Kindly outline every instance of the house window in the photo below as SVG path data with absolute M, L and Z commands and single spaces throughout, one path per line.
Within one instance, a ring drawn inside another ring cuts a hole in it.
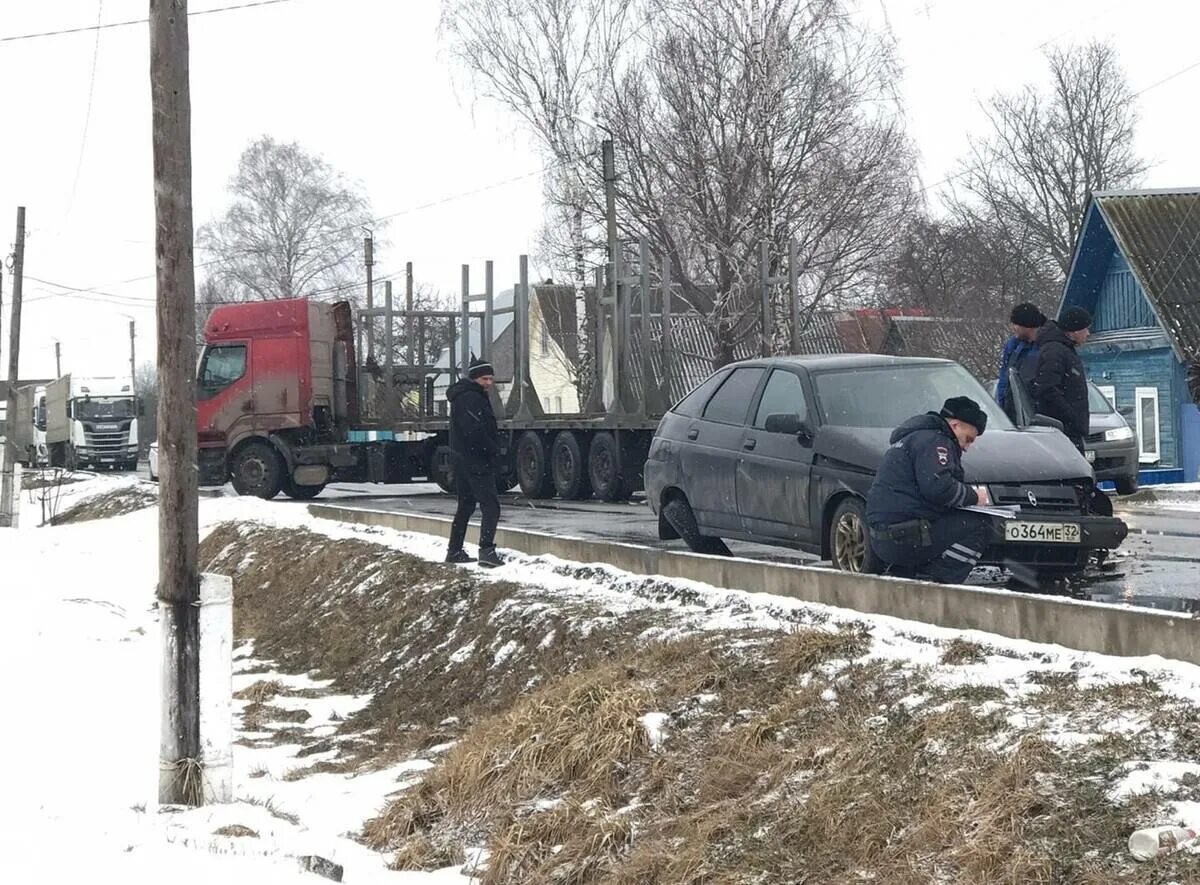
M 1160 461 L 1159 395 L 1156 387 L 1138 387 L 1134 390 L 1136 429 L 1139 442 L 1139 462 L 1144 463 L 1153 463 Z
M 555 413 L 562 413 L 562 399 L 560 395 L 555 398 Z
M 539 326 L 539 338 L 540 356 L 548 356 L 550 352 L 548 328 L 544 322 Z
M 1117 408 L 1116 401 L 1115 386 L 1109 385 L 1097 385 L 1097 389 L 1102 393 L 1114 410 Z
M 552 410 L 550 408 L 551 402 L 549 397 L 543 397 L 543 411 L 548 413 Z

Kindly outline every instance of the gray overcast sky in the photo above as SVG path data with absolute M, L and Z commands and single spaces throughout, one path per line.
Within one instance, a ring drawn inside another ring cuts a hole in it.
M 377 258 L 376 276 L 397 272 L 411 259 L 418 279 L 457 292 L 461 263 L 470 261 L 481 284 L 483 259 L 495 259 L 498 287 L 514 279 L 518 253 L 531 251 L 541 216 L 540 158 L 515 122 L 484 102 L 474 102 L 469 86 L 444 57 L 437 40 L 438 0 L 296 0 L 271 6 L 196 17 L 190 23 L 195 222 L 199 226 L 224 208 L 226 183 L 246 142 L 263 133 L 300 143 L 364 186 L 377 216 L 412 210 L 391 220 Z M 6 115 L 0 150 L 0 241 L 8 252 L 18 204 L 27 206 L 28 226 L 21 376 L 53 376 L 55 338 L 62 342 L 64 371 L 96 375 L 127 372 L 129 317 L 138 321 L 138 363 L 154 355 L 153 219 L 147 28 L 143 25 L 83 33 L 0 43 L 0 72 Z M 1105 37 L 1115 41 L 1134 89 L 1143 89 L 1200 60 L 1194 37 L 1200 23 L 1200 3 L 1145 0 L 1138 5 L 1100 0 L 1011 0 L 1002 6 L 977 0 L 863 0 L 864 14 L 893 28 L 904 67 L 902 89 L 911 133 L 921 153 L 923 180 L 929 185 L 952 173 L 970 132 L 983 132 L 978 103 L 994 92 L 1044 78 L 1043 47 Z M 1200 85 L 1200 68 L 1149 90 L 1140 100 L 1139 148 L 1153 163 L 1147 186 L 1200 186 L 1189 97 Z M 0 37 L 108 22 L 146 17 L 146 0 L 81 0 L 0 0 Z M 1 377 L 7 368 L 8 315 L 12 277 L 5 276 Z M 192 0 L 192 12 L 230 4 L 238 0 Z M 106 294 L 70 293 L 30 278 L 99 291 Z M 480 189 L 486 190 L 424 209 L 424 204 Z

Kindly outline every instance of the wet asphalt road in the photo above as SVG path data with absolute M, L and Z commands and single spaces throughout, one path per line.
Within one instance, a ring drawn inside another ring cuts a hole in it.
M 1129 538 L 1102 569 L 1093 569 L 1069 581 L 1036 588 L 1040 592 L 1067 594 L 1108 602 L 1120 602 L 1179 611 L 1200 612 L 1200 511 L 1137 508 L 1123 509 L 1118 501 L 1118 513 L 1130 526 Z M 656 519 L 642 499 L 625 504 L 531 500 L 511 494 L 502 496 L 502 524 L 538 531 L 672 549 L 682 549 L 682 542 L 658 540 Z M 456 502 L 432 485 L 392 486 L 387 488 L 333 484 L 317 499 L 323 502 L 367 509 L 411 511 L 450 517 Z M 745 542 L 729 542 L 730 549 L 738 556 L 773 561 L 815 565 L 819 562 L 813 557 L 797 551 Z M 968 583 L 1022 589 L 999 569 L 978 569 Z

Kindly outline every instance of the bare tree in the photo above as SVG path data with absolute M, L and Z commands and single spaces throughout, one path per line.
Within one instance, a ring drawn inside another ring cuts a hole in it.
M 1047 55 L 1052 82 L 1049 92 L 1030 86 L 1014 94 L 994 96 L 986 108 L 992 131 L 987 138 L 973 141 L 970 154 L 963 162 L 962 186 L 993 217 L 1012 245 L 1028 240 L 1047 269 L 1065 276 L 1091 191 L 1129 187 L 1139 180 L 1148 167 L 1134 152 L 1133 139 L 1137 116 L 1132 94 L 1114 48 L 1108 43 L 1091 43 L 1081 47 L 1050 50 Z
M 880 265 L 877 308 L 902 307 L 923 308 L 933 316 L 1006 320 L 1013 304 L 1031 300 L 1047 310 L 1057 297 L 1059 285 L 1055 274 L 1047 273 L 1028 242 L 1013 245 L 990 217 L 962 213 L 940 219 L 918 214 L 906 224 L 894 254 Z
M 199 229 L 198 244 L 211 252 L 216 262 L 210 269 L 209 278 L 222 300 L 267 300 L 300 297 L 315 290 L 351 290 L 351 282 L 358 279 L 363 227 L 372 222 L 368 198 L 319 157 L 306 153 L 297 143 L 280 143 L 265 135 L 249 144 L 228 187 L 233 201 L 223 217 Z
M 602 174 L 596 145 L 600 135 L 579 119 L 598 116 L 599 96 L 629 38 L 633 0 L 443 0 L 442 31 L 449 51 L 472 75 L 477 92 L 515 113 L 542 147 L 547 163 L 544 181 L 548 220 L 541 243 L 544 261 L 571 281 L 577 300 L 584 304 L 579 334 L 589 340 L 595 308 L 587 294 L 587 266 L 602 259 Z M 581 397 L 590 372 L 577 372 Z
M 757 326 L 760 242 L 770 242 L 770 274 L 779 272 L 790 239 L 797 239 L 805 289 L 802 319 L 827 300 L 842 305 L 858 297 L 869 271 L 892 248 L 898 224 L 913 206 L 913 155 L 891 87 L 897 72 L 889 42 L 855 23 L 841 0 L 717 0 L 701 5 L 684 0 L 653 0 L 643 23 L 650 49 L 617 80 L 607 114 L 623 136 L 617 147 L 624 162 L 621 199 L 630 227 L 646 231 L 660 253 L 669 257 L 685 303 L 706 316 L 717 339 L 716 365 L 732 361 L 736 342 Z M 790 334 L 790 313 L 782 291 L 773 296 L 774 346 L 782 349 Z

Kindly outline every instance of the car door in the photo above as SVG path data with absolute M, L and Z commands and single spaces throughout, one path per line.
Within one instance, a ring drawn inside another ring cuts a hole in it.
M 705 404 L 699 416 L 688 421 L 682 453 L 682 471 L 685 478 L 685 490 L 698 523 L 706 533 L 719 535 L 723 532 L 742 533 L 742 524 L 738 511 L 736 489 L 736 471 L 745 435 L 748 412 L 765 372 L 763 367 L 741 367 L 732 370 Z
M 796 425 L 802 424 L 811 429 L 808 405 L 809 399 L 800 374 L 788 368 L 774 368 L 767 379 L 742 442 L 742 451 L 736 475 L 736 495 L 744 529 L 747 535 L 761 536 L 798 545 L 813 542 L 814 535 L 810 514 L 810 475 L 813 461 L 812 438 L 808 435 L 803 442 L 796 432 Z M 767 430 L 769 416 L 793 416 L 795 420 L 772 423 L 772 430 Z M 784 422 L 791 425 L 785 432 L 778 432 L 773 425 Z

